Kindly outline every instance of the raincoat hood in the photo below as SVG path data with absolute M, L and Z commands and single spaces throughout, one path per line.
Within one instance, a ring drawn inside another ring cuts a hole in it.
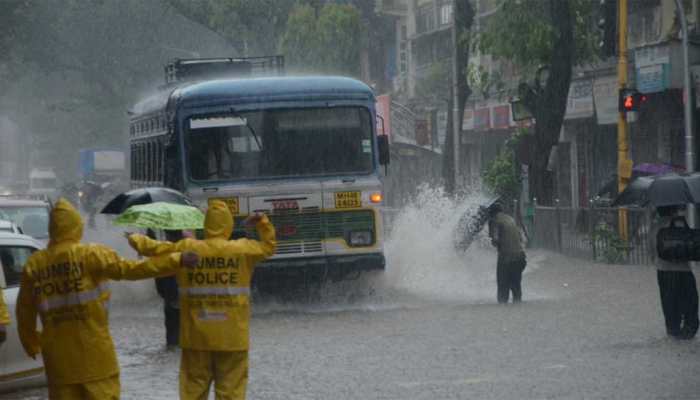
M 50 239 L 49 246 L 67 242 L 79 242 L 83 234 L 83 222 L 77 210 L 66 200 L 61 197 L 55 204 L 50 214 L 49 225 L 49 233 Z
M 207 239 L 219 238 L 228 240 L 230 238 L 233 231 L 234 225 L 233 217 L 226 203 L 218 200 L 212 200 L 209 204 L 204 223 L 205 237 Z

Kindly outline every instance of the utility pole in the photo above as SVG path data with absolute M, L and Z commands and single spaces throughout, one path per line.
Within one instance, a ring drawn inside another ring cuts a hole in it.
M 454 183 L 454 191 L 456 194 L 460 188 L 461 190 L 460 170 L 459 166 L 461 121 L 459 121 L 459 96 L 458 92 L 459 88 L 458 79 L 459 74 L 458 67 L 458 45 L 457 8 L 457 0 L 453 0 L 452 5 L 452 40 L 453 44 L 452 93 L 453 101 L 452 117 L 453 139 L 452 143 L 453 147 L 453 161 Z
M 618 133 L 617 137 L 618 151 L 618 166 L 617 170 L 618 182 L 618 193 L 621 193 L 626 187 L 631 176 L 632 162 L 628 157 L 629 152 L 626 115 L 622 110 L 619 110 L 618 119 Z M 628 0 L 618 0 L 618 89 L 625 89 L 627 84 L 628 59 L 627 54 L 627 4 Z M 628 230 L 627 209 L 621 208 L 618 213 L 618 229 L 620 237 L 626 242 L 628 238 Z
M 681 0 L 675 0 L 678 18 L 681 24 L 681 28 L 683 51 L 684 85 L 684 111 L 685 133 L 685 156 L 686 172 L 690 173 L 695 172 L 695 164 L 696 158 L 694 148 L 693 124 L 692 115 L 694 104 L 690 104 L 693 98 L 691 95 L 693 88 L 691 80 L 689 61 L 689 42 L 687 24 L 685 13 Z M 689 225 L 694 228 L 696 227 L 695 205 L 689 204 L 687 212 Z

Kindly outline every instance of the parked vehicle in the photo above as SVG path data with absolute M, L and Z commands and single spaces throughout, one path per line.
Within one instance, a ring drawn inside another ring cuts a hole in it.
M 5 392 L 23 387 L 44 384 L 46 380 L 44 373 L 43 364 L 40 354 L 35 360 L 26 355 L 19 339 L 16 327 L 16 320 L 15 309 L 19 288 L 21 272 L 30 255 L 43 247 L 42 243 L 28 236 L 14 233 L 0 231 L 0 285 L 3 289 L 4 299 L 9 309 L 11 317 L 11 329 L 7 329 L 7 340 L 0 348 L 0 392 Z
M 12 197 L 0 197 L 0 219 L 12 221 L 23 233 L 36 239 L 44 243 L 48 241 L 48 226 L 50 205 L 46 200 L 41 200 Z
M 22 230 L 13 222 L 9 220 L 0 219 L 0 232 L 8 232 L 13 233 L 22 234 Z M 2 217 L 2 214 L 0 214 L 0 217 Z

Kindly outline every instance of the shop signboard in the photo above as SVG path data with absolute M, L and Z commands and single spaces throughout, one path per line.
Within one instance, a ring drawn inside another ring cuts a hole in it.
M 448 114 L 447 110 L 438 110 L 436 118 L 437 120 L 437 134 L 438 144 L 441 149 L 445 142 L 447 130 Z
M 596 78 L 593 83 L 593 97 L 597 123 L 601 125 L 608 124 L 613 124 L 617 123 L 619 114 L 618 107 L 618 83 L 616 75 Z
M 510 127 L 510 105 L 497 105 L 493 107 L 493 123 L 492 125 L 494 129 L 502 129 Z
M 695 108 L 700 108 L 700 65 L 695 65 L 690 68 L 691 74 L 695 92 Z
M 567 120 L 592 117 L 594 112 L 593 97 L 593 82 L 587 79 L 585 80 L 573 81 L 570 87 L 567 100 L 567 106 L 565 116 Z
M 475 109 L 474 114 L 474 129 L 479 130 L 485 130 L 490 129 L 491 125 L 490 116 L 490 109 L 487 105 L 487 107 Z
M 651 93 L 663 91 L 671 87 L 670 47 L 665 45 L 659 46 L 644 47 L 635 50 L 635 59 L 636 89 L 642 93 Z

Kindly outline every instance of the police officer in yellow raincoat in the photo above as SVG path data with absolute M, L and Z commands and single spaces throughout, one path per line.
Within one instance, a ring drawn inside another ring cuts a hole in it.
M 200 256 L 199 265 L 192 270 L 179 270 L 176 275 L 180 292 L 180 346 L 182 350 L 180 376 L 180 399 L 207 399 L 212 380 L 217 400 L 245 399 L 248 374 L 249 326 L 250 312 L 250 286 L 254 268 L 257 263 L 273 255 L 276 247 L 275 229 L 264 214 L 254 214 L 246 220 L 248 224 L 255 223 L 260 241 L 247 239 L 229 240 L 233 230 L 233 218 L 225 203 L 215 200 L 210 202 L 205 221 L 205 240 L 185 239 L 175 243 L 155 241 L 143 235 L 131 235 L 128 242 L 140 254 L 148 256 L 163 254 L 173 251 L 194 251 Z
M 132 280 L 149 278 L 173 273 L 181 263 L 191 267 L 197 264 L 197 256 L 191 253 L 186 255 L 174 254 L 140 262 L 124 260 L 114 251 L 102 245 L 81 244 L 83 225 L 80 215 L 65 199 L 59 199 L 51 212 L 49 225 L 50 241 L 47 248 L 33 254 L 24 266 L 16 311 L 20 340 L 27 354 L 32 357 L 42 353 L 49 387 L 49 399 L 94 399 L 105 400 L 118 399 L 120 395 L 119 370 L 114 346 L 109 332 L 107 303 L 111 295 L 107 285 L 109 279 L 123 279 Z M 37 333 L 37 314 L 41 317 L 42 331 Z
M 4 300 L 3 291 L 0 287 L 0 345 L 5 342 L 7 333 L 7 327 L 10 323 L 10 317 L 8 309 L 6 304 Z

